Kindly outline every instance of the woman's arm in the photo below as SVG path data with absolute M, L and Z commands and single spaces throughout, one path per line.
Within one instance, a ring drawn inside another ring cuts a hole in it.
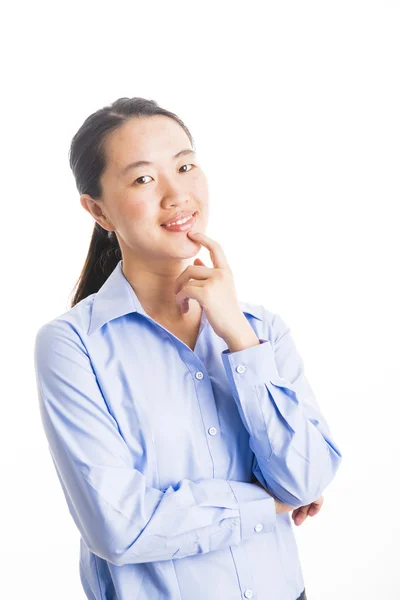
M 285 503 L 283 503 L 279 501 L 274 498 L 276 514 L 280 514 L 294 510 L 294 507 L 291 506 Z M 271 495 L 259 481 L 253 476 L 253 482 L 263 489 L 270 495 Z
M 223 351 L 222 358 L 233 396 L 244 425 L 249 433 L 249 445 L 257 460 L 253 472 L 269 493 L 279 501 L 297 509 L 316 501 L 334 477 L 342 460 L 341 452 L 322 413 L 305 373 L 303 360 L 297 349 L 288 326 L 279 315 L 275 314 L 269 328 L 264 329 L 259 344 L 235 352 Z M 270 320 L 263 305 L 265 320 Z
M 34 357 L 39 397 L 40 412 L 52 459 L 71 514 L 88 548 L 95 554 L 118 566 L 129 564 L 180 558 L 230 547 L 255 536 L 264 535 L 274 531 L 276 523 L 276 512 L 271 498 L 248 482 L 211 478 L 194 481 L 186 478 L 175 482 L 164 491 L 151 486 L 145 473 L 146 465 L 132 454 L 120 432 L 118 424 L 108 408 L 107 401 L 99 385 L 86 348 L 79 334 L 69 322 L 59 319 L 42 326 L 36 335 Z M 261 533 L 255 527 L 256 523 L 264 525 Z

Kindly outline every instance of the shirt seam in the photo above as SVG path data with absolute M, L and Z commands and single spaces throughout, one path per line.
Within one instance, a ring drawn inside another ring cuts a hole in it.
M 175 562 L 174 559 L 171 559 L 171 562 L 174 570 L 176 582 L 177 583 L 177 587 L 179 592 L 179 596 L 180 600 L 183 600 L 182 593 L 179 584 L 179 582 L 175 566 Z
M 98 586 L 100 600 L 104 600 L 104 599 L 101 588 L 100 582 L 100 578 L 98 570 L 97 559 L 98 557 L 95 555 L 97 554 L 91 553 L 93 554 L 96 572 L 96 578 Z
M 290 332 L 290 327 L 288 327 L 286 331 L 282 334 L 280 338 L 279 338 L 274 342 L 274 346 L 275 345 L 282 340 L 282 338 Z M 279 314 L 275 313 L 271 323 L 272 327 L 274 327 L 275 319 L 278 315 Z
M 240 532 L 240 541 L 243 542 L 243 526 L 242 515 L 241 506 L 229 480 L 226 480 L 237 504 L 237 507 L 239 511 Z

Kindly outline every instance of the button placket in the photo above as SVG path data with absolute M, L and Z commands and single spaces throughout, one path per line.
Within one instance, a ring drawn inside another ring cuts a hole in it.
M 218 433 L 218 429 L 213 426 L 212 426 L 208 428 L 208 431 L 209 435 L 214 436 Z M 203 372 L 199 371 L 198 370 L 195 374 L 196 379 L 201 380 L 205 377 L 204 376 Z

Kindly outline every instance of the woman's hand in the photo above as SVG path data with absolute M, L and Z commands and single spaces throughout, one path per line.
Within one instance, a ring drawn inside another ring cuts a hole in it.
M 296 526 L 300 526 L 305 520 L 309 516 L 315 516 L 320 510 L 322 506 L 324 499 L 323 495 L 320 498 L 313 502 L 307 505 L 299 507 L 295 509 L 291 506 L 287 504 L 283 503 L 279 501 L 274 498 L 275 503 L 276 513 L 279 514 L 292 511 L 292 518 Z M 264 489 L 269 495 L 271 495 L 265 488 L 258 480 L 254 478 L 253 482 Z
M 181 273 L 176 280 L 175 291 L 177 304 L 181 306 L 182 313 L 188 312 L 190 299 L 196 300 L 204 310 L 210 325 L 217 335 L 225 340 L 227 344 L 234 341 L 252 339 L 253 343 L 259 343 L 254 331 L 249 323 L 240 306 L 235 287 L 233 274 L 221 245 L 204 233 L 187 231 L 187 236 L 192 242 L 205 247 L 209 250 L 213 267 L 208 267 L 198 258 Z
M 292 517 L 294 522 L 297 526 L 301 525 L 308 516 L 315 516 L 320 510 L 322 506 L 324 500 L 324 496 L 322 496 L 315 501 L 305 506 L 298 507 L 297 509 L 293 510 Z

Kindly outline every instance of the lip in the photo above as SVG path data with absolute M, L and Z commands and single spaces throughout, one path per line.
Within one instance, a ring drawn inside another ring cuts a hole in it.
M 187 217 L 191 215 L 195 215 L 197 211 L 186 211 L 179 213 L 174 217 L 168 220 L 161 224 L 161 226 L 164 226 L 180 219 Z
M 191 230 L 196 222 L 197 216 L 197 211 L 195 211 L 191 219 L 185 223 L 184 224 L 180 224 L 172 225 L 168 227 L 163 224 L 164 225 L 160 225 L 165 229 L 170 232 L 177 232 L 186 233 Z

